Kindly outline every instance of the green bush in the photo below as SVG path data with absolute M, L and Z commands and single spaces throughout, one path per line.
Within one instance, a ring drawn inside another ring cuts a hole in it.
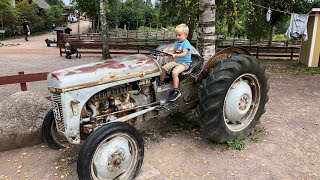
M 56 5 L 53 6 L 52 5 L 50 9 L 46 11 L 47 19 L 46 24 L 45 22 L 46 28 L 52 28 L 52 24 L 55 23 L 57 27 L 58 26 L 61 26 L 63 23 L 64 22 L 64 18 L 62 14 L 63 12 L 60 6 Z
M 0 24 L 1 22 L 0 27 L 3 26 L 3 27 L 6 31 L 6 36 L 11 36 L 17 33 L 17 28 L 16 30 L 18 17 L 16 10 L 11 3 L 11 1 L 9 0 L 1 0 L 0 3 Z
M 29 4 L 28 1 L 24 0 L 23 1 L 17 4 L 16 7 L 18 13 L 19 23 L 22 27 L 22 24 L 26 19 L 29 23 L 29 27 L 31 32 L 35 32 L 44 30 L 44 22 L 42 18 L 37 14 L 39 11 L 39 10 L 36 4 L 34 3 Z
M 286 36 L 284 35 L 286 34 L 277 34 L 273 35 L 273 41 L 283 41 L 287 40 Z
M 6 31 L 5 36 L 8 37 L 21 34 L 23 33 L 22 26 L 23 23 L 26 19 L 29 23 L 29 27 L 32 33 L 42 32 L 48 30 L 52 28 L 52 24 L 54 23 L 58 26 L 63 24 L 62 7 L 57 5 L 51 6 L 50 10 L 40 11 L 38 6 L 34 3 L 29 4 L 28 0 L 24 0 L 19 3 L 17 3 L 15 7 L 12 5 L 11 0 L 0 0 L 0 18 L 1 16 L 0 23 L 0 27 L 3 27 Z

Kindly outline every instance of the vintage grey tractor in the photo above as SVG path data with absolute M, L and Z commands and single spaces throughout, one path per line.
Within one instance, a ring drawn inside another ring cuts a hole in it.
M 94 179 L 134 179 L 138 174 L 143 162 L 144 150 L 144 141 L 135 126 L 153 118 L 164 118 L 175 112 L 185 112 L 195 108 L 199 116 L 199 124 L 209 139 L 221 143 L 232 140 L 238 140 L 246 138 L 258 123 L 261 116 L 265 111 L 265 106 L 268 100 L 268 79 L 262 64 L 245 49 L 235 47 L 223 50 L 218 53 L 205 63 L 196 49 L 192 47 L 192 65 L 180 75 L 180 89 L 182 96 L 174 102 L 168 102 L 168 95 L 173 88 L 171 76 L 167 76 L 166 84 L 160 86 L 158 82 L 162 65 L 173 59 L 165 53 L 173 49 L 173 44 L 167 44 L 154 49 L 149 49 L 150 55 L 139 54 L 116 58 L 102 62 L 88 64 L 56 71 L 49 74 L 47 81 L 49 90 L 51 94 L 52 108 L 45 117 L 43 124 L 43 135 L 50 148 L 58 149 L 66 147 L 71 144 L 78 144 L 82 143 L 77 162 L 77 171 L 79 179 L 89 180 Z

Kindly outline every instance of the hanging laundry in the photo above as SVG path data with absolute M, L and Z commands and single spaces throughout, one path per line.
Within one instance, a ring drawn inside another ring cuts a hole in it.
M 266 21 L 269 22 L 270 22 L 271 18 L 272 11 L 270 7 L 269 8 L 266 15 Z
M 308 39 L 307 27 L 309 16 L 310 15 L 303 15 L 292 13 L 291 18 L 290 25 L 286 33 L 287 38 L 290 39 L 291 36 L 296 38 L 300 38 L 301 36 L 306 42 Z

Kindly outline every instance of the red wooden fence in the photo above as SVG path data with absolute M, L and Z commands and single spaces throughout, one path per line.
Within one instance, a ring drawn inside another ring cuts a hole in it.
M 26 74 L 25 75 L 23 71 L 21 72 L 19 72 L 18 75 L 8 76 L 4 76 L 0 77 L 0 85 L 15 84 L 20 83 L 21 91 L 27 91 L 27 87 L 26 83 L 28 82 L 32 82 L 39 81 L 47 80 L 47 78 L 48 72 L 38 73 Z

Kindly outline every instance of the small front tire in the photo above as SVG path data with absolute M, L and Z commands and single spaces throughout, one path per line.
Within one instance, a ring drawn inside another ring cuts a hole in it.
M 139 172 L 142 165 L 144 154 L 144 145 L 143 140 L 138 131 L 132 126 L 126 123 L 120 122 L 114 122 L 104 125 L 91 133 L 81 148 L 78 156 L 77 167 L 78 176 L 80 180 L 113 179 L 134 179 Z
M 57 150 L 62 149 L 68 147 L 68 143 L 69 144 L 67 140 L 64 136 L 64 135 L 57 131 L 55 119 L 53 114 L 53 110 L 51 109 L 46 115 L 43 122 L 42 127 L 42 133 L 44 141 L 47 143 L 50 148 Z

